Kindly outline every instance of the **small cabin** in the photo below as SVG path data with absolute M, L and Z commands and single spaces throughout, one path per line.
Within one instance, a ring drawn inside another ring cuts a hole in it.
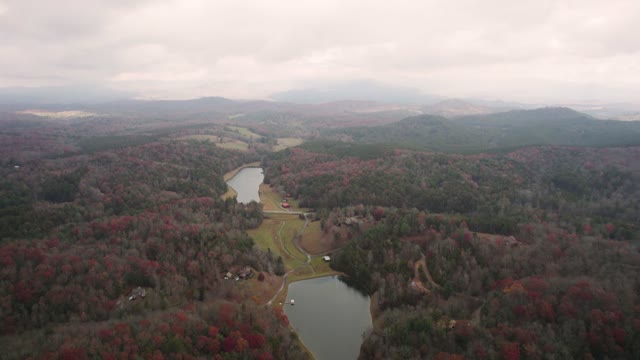
M 281 207 L 287 209 L 291 207 L 291 205 L 290 204 L 286 202 L 282 202 L 281 205 Z
M 325 256 L 322 257 L 322 258 L 325 262 L 329 262 L 331 260 L 330 257 L 325 255 Z
M 238 278 L 244 280 L 252 278 L 254 275 L 254 270 L 248 267 L 244 267 L 238 274 Z
M 129 297 L 129 300 L 134 300 L 139 297 L 143 299 L 146 295 L 146 291 L 145 289 L 141 287 L 136 287 L 138 288 L 133 289 Z

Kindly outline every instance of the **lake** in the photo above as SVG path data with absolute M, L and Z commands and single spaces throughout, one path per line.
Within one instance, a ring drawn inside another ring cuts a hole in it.
M 287 300 L 294 299 L 296 305 L 284 305 L 285 312 L 298 335 L 305 344 L 314 355 L 316 360 L 352 360 L 357 359 L 362 341 L 362 334 L 372 328 L 372 322 L 370 311 L 370 298 L 361 294 L 341 281 L 335 276 L 331 276 L 295 282 L 289 285 L 288 290 Z
M 248 203 L 252 201 L 260 202 L 259 193 L 259 187 L 262 183 L 264 179 L 263 169 L 256 167 L 248 167 L 242 169 L 232 178 L 227 183 L 227 185 L 233 188 L 237 193 L 237 199 L 238 203 Z

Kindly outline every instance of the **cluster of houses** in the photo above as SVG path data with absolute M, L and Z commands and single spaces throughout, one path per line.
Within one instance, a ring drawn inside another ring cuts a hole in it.
M 244 280 L 246 280 L 250 279 L 254 277 L 255 273 L 250 267 L 246 266 L 237 272 L 235 278 L 234 278 L 234 274 L 230 271 L 227 272 L 224 277 L 225 280 L 232 279 L 233 277 L 235 281 Z
M 286 192 L 286 197 L 281 200 L 280 206 L 285 209 L 289 209 L 291 208 L 291 204 L 288 203 L 288 197 L 291 197 L 291 194 L 287 193 Z

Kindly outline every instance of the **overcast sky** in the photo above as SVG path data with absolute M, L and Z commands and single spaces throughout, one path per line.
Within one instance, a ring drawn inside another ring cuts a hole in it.
M 184 98 L 216 95 L 237 98 L 266 98 L 271 93 L 323 82 L 368 79 L 392 85 L 416 87 L 426 93 L 455 97 L 481 97 L 530 102 L 535 101 L 559 102 L 588 100 L 640 102 L 640 0 L 561 0 L 555 1 L 481 0 L 357 0 L 272 0 L 153 0 L 0 0 L 0 87 L 93 84 L 131 91 L 149 98 Z

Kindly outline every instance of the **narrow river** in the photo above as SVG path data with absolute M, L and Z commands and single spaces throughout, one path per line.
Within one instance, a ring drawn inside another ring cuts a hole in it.
M 295 305 L 283 305 L 285 312 L 298 335 L 317 360 L 352 360 L 357 359 L 362 341 L 362 334 L 371 329 L 372 325 L 370 310 L 370 298 L 361 294 L 341 281 L 336 276 L 331 276 L 295 282 L 289 285 L 287 299 L 295 299 Z M 231 179 L 226 183 L 237 192 L 237 202 L 246 203 L 254 200 L 259 201 L 259 186 L 264 179 L 263 168 L 249 167 L 241 170 Z

